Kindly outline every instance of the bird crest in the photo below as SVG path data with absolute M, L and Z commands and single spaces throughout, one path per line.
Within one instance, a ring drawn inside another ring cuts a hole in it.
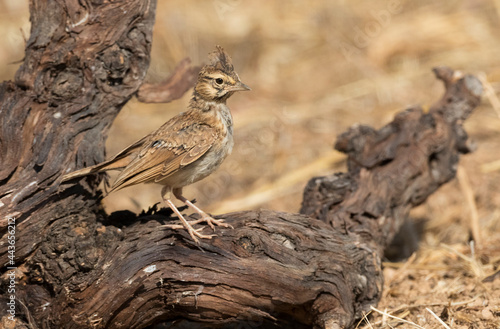
M 216 71 L 220 71 L 231 77 L 236 80 L 240 80 L 239 79 L 234 70 L 231 58 L 224 50 L 221 46 L 217 45 L 215 50 L 209 54 L 209 63 L 204 66 L 200 72 L 200 76 L 202 76 Z

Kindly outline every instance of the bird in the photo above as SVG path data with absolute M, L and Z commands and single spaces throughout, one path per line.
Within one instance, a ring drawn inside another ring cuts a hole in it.
M 201 180 L 215 171 L 232 151 L 234 143 L 233 138 L 233 121 L 231 112 L 226 102 L 235 92 L 251 90 L 251 88 L 242 82 L 234 69 L 231 58 L 221 46 L 216 46 L 216 50 L 209 54 L 209 62 L 200 70 L 187 110 L 173 117 L 156 130 L 126 148 L 107 161 L 63 175 L 62 182 L 88 175 L 115 170 L 121 171 L 109 188 L 108 193 L 130 186 L 142 183 L 155 183 L 163 185 L 161 192 L 162 199 L 176 215 L 182 224 L 162 225 L 174 229 L 185 228 L 193 240 L 199 245 L 199 239 L 210 239 L 214 235 L 205 235 L 200 232 L 204 227 L 195 229 L 193 225 L 205 222 L 215 231 L 215 226 L 232 227 L 221 219 L 214 219 L 183 196 L 182 189 L 186 186 Z M 201 219 L 187 221 L 172 201 L 172 195 L 200 215 Z

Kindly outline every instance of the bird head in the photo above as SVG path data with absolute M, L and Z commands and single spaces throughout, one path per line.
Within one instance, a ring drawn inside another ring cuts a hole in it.
M 234 70 L 230 56 L 225 52 L 221 46 L 216 46 L 216 50 L 209 55 L 210 62 L 202 68 L 199 74 L 198 80 L 195 86 L 195 93 L 207 101 L 214 101 L 225 102 L 235 91 L 241 91 L 250 90 L 250 87 L 240 81 L 238 74 Z

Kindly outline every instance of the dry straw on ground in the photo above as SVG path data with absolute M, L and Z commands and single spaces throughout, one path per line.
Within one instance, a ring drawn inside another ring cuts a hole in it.
M 486 88 L 482 104 L 465 126 L 478 147 L 477 151 L 461 159 L 458 178 L 440 190 L 412 214 L 424 224 L 419 250 L 403 263 L 385 263 L 386 291 L 379 305 L 359 323 L 359 328 L 500 328 L 500 275 L 491 276 L 500 270 L 500 104 L 498 99 L 500 84 L 500 42 L 500 0 L 433 1 L 325 1 L 291 2 L 284 6 L 281 2 L 232 0 L 188 1 L 159 1 L 152 62 L 148 79 L 154 82 L 163 79 L 186 55 L 197 65 L 216 44 L 222 44 L 231 55 L 242 80 L 253 88 L 252 93 L 237 95 L 230 100 L 235 122 L 235 151 L 216 174 L 186 190 L 186 196 L 196 196 L 200 205 L 216 213 L 240 209 L 263 208 L 291 211 L 299 210 L 302 189 L 309 177 L 343 170 L 343 160 L 332 149 L 335 137 L 352 124 L 361 123 L 379 127 L 387 123 L 395 113 L 414 103 L 429 105 L 441 95 L 442 88 L 430 72 L 433 66 L 444 65 L 480 76 Z M 161 123 L 186 107 L 189 94 L 168 105 L 146 105 L 133 101 L 124 108 L 110 131 L 108 154 L 116 152 L 155 128 Z M 0 0 L 0 30 L 4 36 L 0 53 L 0 79 L 12 79 L 19 60 L 23 57 L 23 35 L 29 35 L 28 3 L 17 0 Z M 105 200 L 107 210 L 127 209 L 136 212 L 158 202 L 158 186 L 138 186 L 114 193 Z

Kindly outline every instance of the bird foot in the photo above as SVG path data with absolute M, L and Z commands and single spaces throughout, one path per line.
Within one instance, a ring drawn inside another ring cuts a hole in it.
M 193 225 L 205 222 L 215 231 L 215 226 L 219 226 L 234 229 L 235 228 L 231 225 L 227 223 L 222 219 L 215 219 L 207 214 L 203 214 L 201 218 L 197 220 L 189 221 L 190 224 Z
M 175 224 L 170 224 L 162 225 L 162 227 L 165 227 L 176 230 L 182 229 L 186 229 L 190 235 L 193 240 L 198 244 L 199 244 L 199 242 L 198 238 L 205 239 L 211 239 L 211 238 L 216 235 L 204 235 L 199 232 L 205 228 L 203 227 L 196 229 L 192 227 L 193 222 L 196 222 L 194 221 L 188 221 L 190 222 L 185 222 L 189 225 Z

